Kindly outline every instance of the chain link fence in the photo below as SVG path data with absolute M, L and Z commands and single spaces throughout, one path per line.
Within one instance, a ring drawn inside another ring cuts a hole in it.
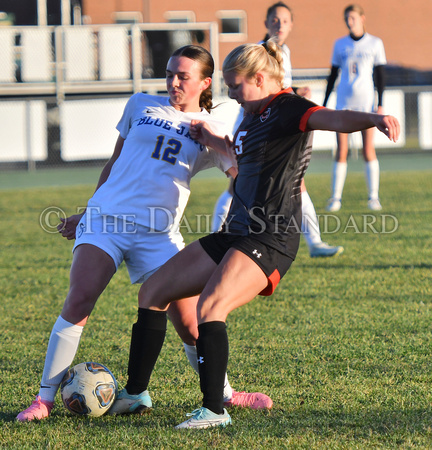
M 0 118 L 2 126 L 2 137 L 0 145 L 0 170 L 17 169 L 33 170 L 42 167 L 60 167 L 74 165 L 100 165 L 111 155 L 118 133 L 115 129 L 128 99 L 134 92 L 145 92 L 153 94 L 166 94 L 165 81 L 166 61 L 175 49 L 186 44 L 199 44 L 208 49 L 214 57 L 216 67 L 220 67 L 217 23 L 188 23 L 184 24 L 152 24 L 42 27 L 0 27 Z M 384 110 L 398 117 L 402 125 L 402 134 L 398 144 L 391 144 L 381 133 L 376 133 L 376 147 L 384 151 L 395 149 L 409 152 L 432 149 L 432 86 L 393 86 L 386 89 L 384 96 Z M 295 86 L 308 85 L 312 91 L 312 100 L 319 104 L 323 101 L 328 69 L 294 70 L 293 77 Z M 239 111 L 238 104 L 227 98 L 220 71 L 216 71 L 213 82 L 214 102 L 223 104 L 214 111 L 225 121 L 234 123 Z M 335 133 L 316 132 L 314 139 L 315 150 L 333 151 L 335 147 Z M 334 92 L 327 106 L 334 107 L 336 98 Z

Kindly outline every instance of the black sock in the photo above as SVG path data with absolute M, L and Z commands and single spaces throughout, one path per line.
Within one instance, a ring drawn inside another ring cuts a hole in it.
M 153 370 L 160 352 L 165 338 L 167 325 L 167 316 L 166 312 L 156 311 L 140 308 L 138 310 L 138 321 L 133 325 L 128 368 L 128 380 L 125 388 L 129 394 L 136 395 L 146 390 L 148 386 L 151 374 Z
M 201 390 L 203 394 L 203 406 L 215 413 L 219 414 L 223 414 L 223 394 L 225 375 L 227 367 L 228 357 L 228 338 L 226 330 L 226 323 L 219 321 L 215 321 L 202 324 L 198 326 L 199 336 L 196 343 Z

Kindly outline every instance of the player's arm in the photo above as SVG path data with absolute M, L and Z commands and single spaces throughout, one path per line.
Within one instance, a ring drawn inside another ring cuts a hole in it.
M 227 136 L 224 137 L 225 146 L 225 150 L 229 157 L 231 161 L 232 165 L 229 170 L 225 172 L 227 176 L 229 176 L 233 179 L 234 179 L 238 176 L 237 160 L 235 156 L 233 144 L 232 140 Z
M 214 133 L 208 123 L 203 121 L 192 120 L 189 132 L 192 138 L 202 144 L 224 154 L 227 154 L 226 145 L 225 141 L 226 137 L 219 136 Z
M 75 239 L 75 231 L 78 224 L 85 212 L 85 208 L 80 214 L 73 215 L 67 218 L 60 218 L 61 223 L 56 227 L 62 236 L 69 240 Z M 97 184 L 95 191 L 97 191 L 101 185 L 105 183 L 109 176 L 113 165 L 120 155 L 124 144 L 124 140 L 119 134 L 119 136 L 115 145 L 113 153 L 109 160 L 105 165 L 102 171 Z
M 222 137 L 215 134 L 207 123 L 203 121 L 192 120 L 189 132 L 192 138 L 202 144 L 228 157 L 232 164 L 232 165 L 229 169 L 225 171 L 226 175 L 236 179 L 238 173 L 236 157 L 235 159 L 233 148 L 233 144 L 231 140 L 228 136 Z
M 373 75 L 374 79 L 374 83 L 377 91 L 378 101 L 378 112 L 380 113 L 382 112 L 383 100 L 383 95 L 385 87 L 386 82 L 385 71 L 385 65 L 379 65 L 374 67 L 374 71 Z
M 307 86 L 299 87 L 295 87 L 293 86 L 292 88 L 295 94 L 308 99 L 311 99 L 312 93 L 311 94 L 311 89 Z
M 238 169 L 236 167 L 232 167 L 225 172 L 226 175 L 231 177 L 231 178 L 235 179 L 238 174 Z
M 223 153 L 220 146 L 219 150 L 216 149 L 211 145 L 208 146 L 213 149 L 222 154 L 230 160 L 231 166 L 225 173 L 226 175 L 231 177 L 235 179 L 238 173 L 237 165 L 237 161 L 234 152 L 233 143 L 231 139 L 227 136 L 223 137 L 224 147 Z M 215 135 L 216 137 L 214 144 L 219 146 L 223 145 L 222 144 L 220 137 Z
M 331 71 L 327 80 L 327 84 L 323 106 L 326 106 L 327 102 L 334 87 L 338 74 L 339 70 L 339 66 L 331 66 Z
M 97 191 L 101 185 L 105 183 L 109 176 L 113 165 L 119 157 L 121 153 L 125 139 L 120 136 L 122 135 L 119 135 L 116 143 L 114 149 L 113 154 L 105 165 L 102 171 L 96 188 L 95 191 Z
M 345 133 L 349 133 L 366 129 L 376 127 L 388 137 L 392 141 L 396 142 L 400 133 L 400 125 L 398 121 L 395 117 L 389 115 L 385 115 L 346 110 L 334 110 L 326 108 L 320 108 L 312 113 L 307 120 L 307 128 L 311 130 L 323 130 L 340 132 Z

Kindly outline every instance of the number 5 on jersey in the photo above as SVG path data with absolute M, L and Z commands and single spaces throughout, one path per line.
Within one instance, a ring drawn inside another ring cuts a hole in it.
M 151 156 L 152 158 L 165 161 L 173 165 L 174 165 L 178 159 L 170 155 L 176 155 L 179 153 L 182 146 L 181 142 L 177 140 L 172 138 L 167 141 L 168 146 L 163 150 L 162 159 L 161 156 L 162 148 L 164 145 L 165 136 L 160 134 L 157 138 L 157 142 L 154 151 Z
M 247 131 L 239 131 L 236 137 L 234 145 L 234 149 L 236 154 L 239 155 L 243 153 L 243 147 L 242 149 L 243 144 L 243 140 L 247 133 Z

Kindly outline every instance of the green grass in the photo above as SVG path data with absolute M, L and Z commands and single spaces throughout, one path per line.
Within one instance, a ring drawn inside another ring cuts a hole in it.
M 151 381 L 151 393 L 155 408 L 150 415 L 137 417 L 103 417 L 95 419 L 72 417 L 57 400 L 51 419 L 37 423 L 19 424 L 13 419 L 21 409 L 29 405 L 38 389 L 49 334 L 67 293 L 72 243 L 42 229 L 40 223 L 42 212 L 49 207 L 63 208 L 68 215 L 74 213 L 76 206 L 84 206 L 95 185 L 3 191 L 0 200 L 0 290 L 2 294 L 0 305 L 0 448 L 113 448 L 204 449 L 208 448 L 257 449 L 293 448 L 297 449 L 432 448 L 432 363 L 430 355 L 432 343 L 432 170 L 418 172 L 383 172 L 381 179 L 381 199 L 385 209 L 376 215 L 375 228 L 381 228 L 385 214 L 397 218 L 398 226 L 394 233 L 377 233 L 363 227 L 364 214 L 368 214 L 363 174 L 350 173 L 345 187 L 343 209 L 335 215 L 340 221 L 340 231 L 322 236 L 328 243 L 343 245 L 346 253 L 336 259 L 310 259 L 303 240 L 296 261 L 272 297 L 260 297 L 229 316 L 230 357 L 229 372 L 231 383 L 236 390 L 263 391 L 272 397 L 275 405 L 271 411 L 232 410 L 233 426 L 223 429 L 181 432 L 172 428 L 199 404 L 201 397 L 197 377 L 187 363 L 180 341 L 170 325 L 165 344 Z M 121 384 L 125 383 L 130 331 L 136 315 L 138 287 L 130 285 L 126 269 L 122 267 L 100 299 L 84 332 L 76 362 L 95 360 L 108 365 Z M 193 192 L 187 212 L 188 223 L 196 230 L 195 214 L 210 214 L 215 200 L 227 183 L 222 179 L 201 179 L 193 181 Z M 323 215 L 329 187 L 329 175 L 307 175 L 308 189 L 319 214 Z M 199 236 L 184 229 L 186 241 L 190 242 Z M 54 215 L 45 224 L 55 226 Z
M 20 170 L 0 171 L 0 190 L 25 189 L 37 187 L 64 186 L 72 186 L 90 184 L 94 186 L 100 174 L 103 163 L 99 161 L 98 166 L 94 165 L 85 167 L 62 167 L 40 168 L 32 171 Z M 418 171 L 431 170 L 432 151 L 418 150 L 410 152 L 380 149 L 378 153 L 381 171 Z M 308 169 L 308 174 L 327 174 L 331 173 L 333 162 L 330 151 L 316 151 Z M 349 172 L 364 172 L 364 163 L 360 153 L 357 159 L 350 157 L 349 166 Z M 223 178 L 224 176 L 218 169 L 214 168 L 198 173 L 194 179 L 211 178 Z

